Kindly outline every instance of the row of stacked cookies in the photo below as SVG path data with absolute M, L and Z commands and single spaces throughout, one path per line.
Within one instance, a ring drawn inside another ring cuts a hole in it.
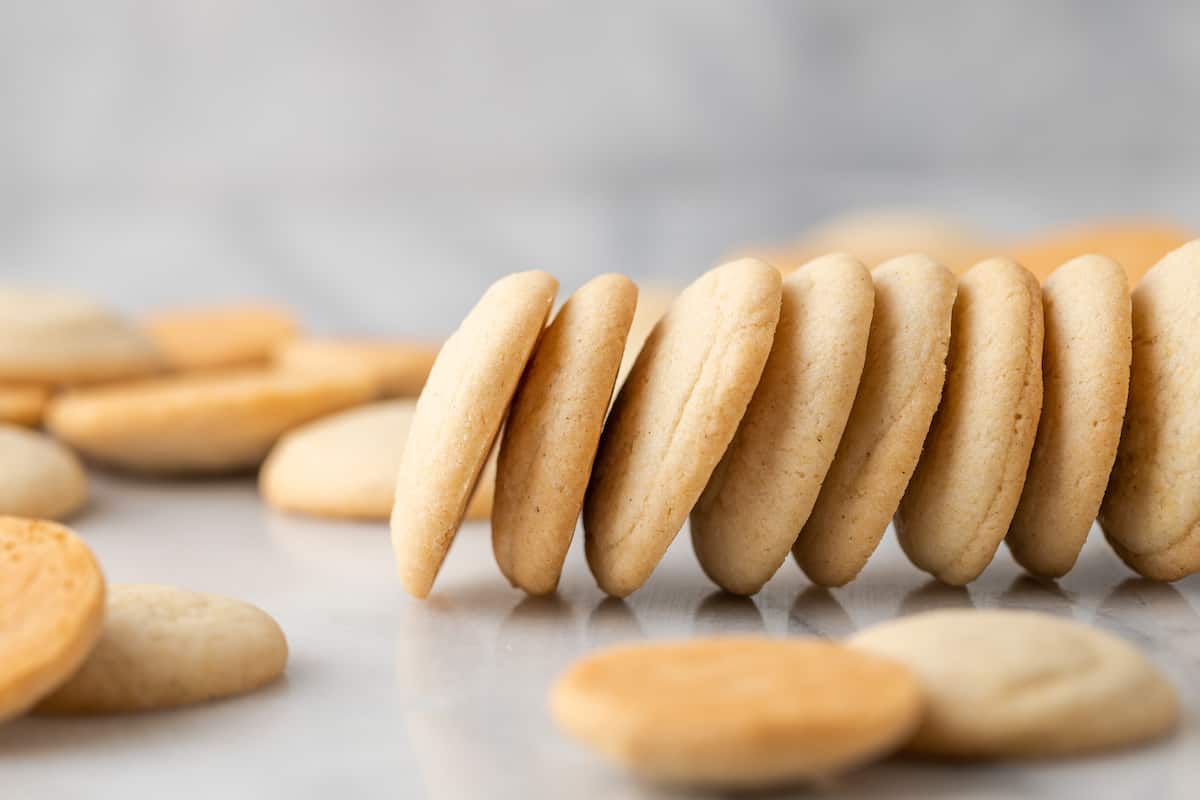
M 603 275 L 572 294 L 545 330 L 558 283 L 542 271 L 512 275 L 492 286 L 443 348 L 420 398 L 400 464 L 392 520 L 394 550 L 402 583 L 417 597 L 429 593 L 493 443 L 500 437 L 492 527 L 495 557 L 508 580 L 532 594 L 553 592 L 581 510 L 588 564 L 602 590 L 624 597 L 643 585 L 690 514 L 694 549 L 704 570 L 720 587 L 742 595 L 757 592 L 792 552 L 808 576 L 821 585 L 840 586 L 859 574 L 893 517 L 901 545 L 914 564 L 948 583 L 965 584 L 982 573 L 1004 540 L 1023 567 L 1051 578 L 1069 571 L 1097 514 L 1113 548 L 1132 568 L 1149 578 L 1169 581 L 1200 570 L 1200 483 L 1200 423 L 1192 400 L 1200 389 L 1200 259 L 1199 240 L 1169 253 L 1130 293 L 1123 267 L 1103 256 L 1081 256 L 1061 266 L 1041 285 L 1029 271 L 1007 258 L 986 259 L 960 277 L 921 254 L 893 259 L 870 271 L 848 256 L 819 257 L 787 276 L 759 260 L 743 259 L 713 269 L 681 293 L 651 334 L 608 410 L 637 300 L 636 286 L 622 276 Z

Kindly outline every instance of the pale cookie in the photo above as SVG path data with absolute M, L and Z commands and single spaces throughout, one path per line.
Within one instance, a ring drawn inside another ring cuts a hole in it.
M 732 637 L 614 647 L 589 655 L 569 668 L 551 690 L 551 710 L 559 726 L 609 759 L 654 781 L 726 789 L 747 789 L 825 779 L 881 757 L 901 745 L 920 722 L 923 703 L 917 679 L 906 667 L 836 644 L 817 640 Z
M 15 424 L 31 427 L 41 426 L 45 410 L 49 402 L 51 393 L 47 387 L 29 384 L 0 384 L 0 422 Z
M 46 435 L 15 426 L 0 424 L 0 514 L 31 518 L 60 519 L 69 515 L 83 506 L 87 497 L 87 478 L 78 457 L 63 445 Z
M 286 344 L 277 351 L 275 358 L 277 364 L 284 367 L 316 370 L 331 369 L 360 368 L 372 375 L 379 385 L 380 395 L 384 397 L 416 397 L 420 392 L 438 354 L 439 344 L 426 342 L 355 339 L 311 338 L 297 340 Z
M 25 712 L 79 669 L 100 634 L 104 612 L 105 584 L 100 568 L 87 545 L 66 528 L 51 522 L 0 516 L 0 722 Z
M 126 470 L 165 473 L 212 473 L 255 467 L 283 433 L 307 421 L 372 399 L 376 387 L 359 372 L 320 374 L 272 369 L 249 369 L 169 377 L 68 392 L 56 397 L 47 414 L 47 427 L 58 437 L 91 458 Z
M 962 758 L 1044 757 L 1073 755 L 1142 742 L 1162 735 L 1174 728 L 1179 710 L 1174 690 L 1160 671 L 1130 644 L 1102 630 L 1053 615 L 1026 611 L 942 610 L 901 618 L 872 627 L 850 638 L 851 646 L 910 666 L 922 682 L 927 704 L 923 721 L 906 749 L 925 755 Z
M 515 586 L 535 596 L 554 592 L 576 525 L 637 300 L 637 287 L 624 276 L 610 274 L 597 277 L 572 294 L 543 335 L 517 390 L 500 445 L 492 528 L 493 552 L 503 574 Z
M 682 293 L 651 334 L 616 399 L 604 429 L 584 505 L 585 552 L 592 572 L 603 591 L 620 598 L 629 594 L 645 583 L 683 524 L 733 436 L 751 398 L 769 354 L 780 311 L 781 279 L 778 271 L 759 261 L 747 258 L 710 270 Z
M 1132 296 L 1133 355 L 1128 404 L 1117 455 L 1099 517 L 1108 541 L 1129 566 L 1151 580 L 1175 580 L 1200 570 L 1200 415 L 1197 404 L 1200 397 L 1200 239 L 1170 253 L 1144 277 Z
M 522 373 L 532 353 L 553 304 L 558 285 L 554 277 L 538 270 L 509 275 L 491 286 L 441 350 L 420 397 L 399 467 L 391 523 L 392 540 L 399 578 L 409 593 L 420 598 L 427 596 L 456 533 L 477 480 L 496 439 Z
M 748 596 L 758 591 L 782 564 L 814 505 L 848 419 L 863 368 L 875 297 L 870 274 L 859 262 L 845 255 L 829 255 L 809 263 L 783 281 L 781 310 L 771 350 L 757 387 L 733 439 L 713 473 L 691 516 L 692 543 L 702 568 L 713 581 L 729 592 Z
M 283 510 L 317 516 L 374 520 L 388 520 L 394 499 L 397 470 L 416 406 L 415 399 L 401 399 L 375 403 L 340 412 L 301 426 L 285 434 L 274 447 L 261 468 L 259 479 L 260 492 L 268 503 Z M 466 513 L 466 519 L 486 519 L 491 511 L 491 490 L 495 469 L 494 458 L 485 470 Z
M 163 368 L 162 358 L 153 344 L 136 326 L 107 309 L 80 298 L 30 290 L 0 289 L 0 381 L 45 384 L 70 384 L 96 382 L 145 375 Z
M 1128 391 L 1131 353 L 1131 311 L 1126 275 L 1121 266 L 1104 256 L 1088 255 L 1070 261 L 1052 274 L 1042 288 L 1045 329 L 1043 364 L 1044 399 L 1037 434 L 1021 498 L 1005 539 L 1016 561 L 1033 574 L 1057 579 L 1072 568 L 1099 510 L 1118 447 Z
M 263 365 L 269 361 L 277 348 L 296 335 L 297 325 L 291 313 L 283 309 L 266 305 L 229 305 L 171 310 L 156 313 L 144 319 L 144 328 L 163 354 L 172 370 L 188 371 Z
M 249 692 L 276 680 L 284 671 L 289 653 L 285 636 L 274 619 L 257 607 L 231 598 L 156 585 L 115 585 L 110 588 L 102 635 L 80 670 L 37 706 L 38 714 L 73 715 L 117 713 L 171 708 Z
M 901 546 L 915 565 L 947 583 L 963 586 L 985 570 L 1006 533 L 1018 503 L 1035 436 L 1042 399 L 1041 361 L 1043 338 L 1043 321 L 1040 287 L 1031 273 L 1007 259 L 995 258 L 983 262 L 962 276 L 954 306 L 945 384 L 942 399 L 927 436 L 923 452 L 898 509 L 895 524 Z
M 923 254 L 892 259 L 874 270 L 875 305 L 862 380 L 836 454 L 815 504 L 792 550 L 798 563 L 812 582 L 824 586 L 842 586 L 858 575 L 881 540 L 920 458 L 923 444 L 942 394 L 957 282 L 953 273 Z

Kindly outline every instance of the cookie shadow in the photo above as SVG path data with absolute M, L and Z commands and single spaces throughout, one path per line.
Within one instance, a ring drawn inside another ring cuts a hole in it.
M 902 616 L 937 610 L 966 608 L 971 609 L 976 607 L 966 587 L 949 585 L 935 579 L 930 579 L 919 587 L 905 594 L 900 603 L 897 613 Z
M 806 588 L 797 596 L 790 610 L 788 620 L 788 633 L 795 635 L 813 635 L 829 638 L 839 638 L 853 633 L 856 625 L 843 606 L 827 588 L 813 585 Z
M 698 606 L 694 616 L 693 631 L 697 636 L 724 635 L 733 633 L 750 634 L 762 634 L 766 632 L 765 622 L 762 615 L 754 601 L 748 597 L 730 594 L 724 591 L 716 591 L 706 596 Z

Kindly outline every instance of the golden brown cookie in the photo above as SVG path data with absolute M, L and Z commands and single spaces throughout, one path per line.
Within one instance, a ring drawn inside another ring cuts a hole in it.
M 276 349 L 296 335 L 297 325 L 291 313 L 284 309 L 267 305 L 228 305 L 182 309 L 159 312 L 147 317 L 144 322 L 146 332 L 164 355 L 170 367 L 180 371 L 189 371 L 264 365 L 270 360 Z
M 834 459 L 813 508 L 792 550 L 798 563 L 812 582 L 825 586 L 841 586 L 853 579 L 862 569 L 883 536 L 919 460 L 924 440 L 942 394 L 957 280 L 950 271 L 923 254 L 895 258 L 874 269 L 875 304 L 862 379 Z
M 286 343 L 275 353 L 277 365 L 288 368 L 321 370 L 359 367 L 371 374 L 379 384 L 381 397 L 416 397 L 420 392 L 437 356 L 440 345 L 429 342 L 326 338 L 305 338 Z
M 869 272 L 850 256 L 830 255 L 809 263 L 783 281 L 781 310 L 770 354 L 752 399 L 731 442 L 691 514 L 692 544 L 703 570 L 715 583 L 733 594 L 755 594 L 779 568 L 810 513 L 842 435 L 862 373 L 875 296 Z
M 87 479 L 83 467 L 75 454 L 56 440 L 39 432 L 0 423 L 0 515 L 47 519 L 62 519 L 81 508 L 87 500 Z
M 100 635 L 105 599 L 105 581 L 98 565 L 88 546 L 65 527 L 51 522 L 12 517 L 0 517 L 0 722 L 21 714 L 71 676 L 85 659 Z
M 41 425 L 46 407 L 49 403 L 51 392 L 47 387 L 30 384 L 0 384 L 0 422 L 22 425 L 28 427 L 37 427 Z
M 531 271 L 509 275 L 491 286 L 441 350 L 420 397 L 401 460 L 391 521 L 392 540 L 399 577 L 407 591 L 420 599 L 427 596 L 456 533 L 473 490 L 502 425 L 507 409 L 553 304 L 559 284 L 545 272 Z
M 585 550 L 591 570 L 605 593 L 625 597 L 645 582 L 677 534 L 733 436 L 751 398 L 768 356 L 780 311 L 781 279 L 777 270 L 761 262 L 747 259 L 722 265 L 705 274 L 682 293 L 648 339 L 616 399 L 604 429 L 584 505 Z
M 1195 234 L 1176 225 L 1160 221 L 1132 219 L 1124 220 L 1115 219 L 1097 221 L 1077 226 L 1050 231 L 1012 244 L 1004 252 L 1026 267 L 1042 280 L 1067 261 L 1084 254 L 1102 254 L 1112 259 L 1125 269 L 1130 287 L 1136 285 L 1147 271 L 1169 252 L 1187 243 Z
M 1022 496 L 1005 540 L 1015 558 L 1029 573 L 1056 579 L 1071 570 L 1096 517 L 1115 458 L 1125 410 L 1129 382 L 1131 351 L 1131 310 L 1126 274 L 1117 263 L 1101 255 L 1077 257 L 1056 270 L 1046 281 L 1042 290 L 1045 327 L 1043 362 L 1044 401 Z
M 1170 253 L 1144 277 L 1132 296 L 1132 367 L 1127 410 L 1117 455 L 1099 517 L 1108 541 L 1131 568 L 1153 580 L 1175 580 L 1200 570 L 1200 416 L 1197 412 L 1200 382 L 1200 239 Z
M 946 379 L 942 399 L 927 436 L 923 452 L 894 519 L 901 546 L 915 565 L 947 583 L 958 585 L 969 583 L 986 568 L 1006 533 L 1018 503 L 1035 436 L 1042 400 L 1041 362 L 1043 338 L 1043 321 L 1040 288 L 1033 274 L 1005 258 L 984 260 L 961 278 L 953 312 Z
M 615 647 L 592 654 L 572 665 L 551 690 L 551 708 L 559 727 L 612 761 L 655 781 L 720 789 L 749 789 L 828 778 L 881 757 L 903 743 L 920 721 L 923 701 L 915 676 L 905 667 L 840 645 L 816 640 L 733 637 Z
M 543 335 L 516 392 L 500 446 L 492 524 L 493 552 L 503 574 L 515 586 L 535 596 L 554 592 L 576 525 L 637 300 L 637 287 L 626 277 L 608 273 L 588 282 L 570 297 Z

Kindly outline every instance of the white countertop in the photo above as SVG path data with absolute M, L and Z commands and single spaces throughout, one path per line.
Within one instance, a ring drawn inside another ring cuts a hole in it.
M 183 710 L 97 719 L 22 719 L 0 728 L 0 798 L 18 800 L 149 797 L 192 798 L 427 797 L 431 798 L 676 797 L 638 783 L 557 734 L 546 712 L 545 691 L 552 678 L 579 653 L 621 640 L 732 632 L 835 636 L 898 614 L 948 605 L 1032 607 L 1092 622 L 1137 641 L 1174 678 L 1186 705 L 1183 729 L 1169 742 L 1101 757 L 1047 763 L 953 766 L 892 760 L 845 778 L 827 790 L 830 797 L 1002 798 L 1052 797 L 1195 799 L 1200 792 L 1200 574 L 1170 586 L 1141 581 L 1121 566 L 1096 529 L 1075 570 L 1056 587 L 1023 578 L 1004 549 L 983 577 L 964 592 L 930 582 L 904 559 L 890 534 L 862 576 L 847 588 L 828 592 L 811 587 L 790 560 L 761 594 L 749 601 L 717 593 L 695 564 L 685 530 L 648 584 L 625 603 L 605 599 L 591 580 L 576 541 L 556 600 L 528 600 L 507 585 L 493 563 L 486 525 L 464 526 L 429 601 L 409 599 L 394 578 L 385 525 L 324 522 L 280 515 L 260 505 L 251 479 L 173 484 L 96 476 L 92 506 L 71 524 L 93 545 L 111 582 L 160 582 L 235 596 L 258 604 L 280 620 L 292 653 L 286 679 L 258 694 Z

